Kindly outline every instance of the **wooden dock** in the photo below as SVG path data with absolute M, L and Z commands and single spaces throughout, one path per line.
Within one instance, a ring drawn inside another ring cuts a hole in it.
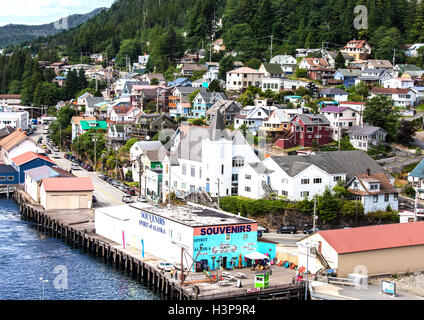
M 33 202 L 24 191 L 18 189 L 13 194 L 14 200 L 19 204 L 21 219 L 36 223 L 39 231 L 47 233 L 51 236 L 59 239 L 76 248 L 81 248 L 84 252 L 101 259 L 106 263 L 113 266 L 140 282 L 145 286 L 160 294 L 164 299 L 173 300 L 215 300 L 219 299 L 234 300 L 257 300 L 261 299 L 286 300 L 292 299 L 299 300 L 304 299 L 304 284 L 293 284 L 294 271 L 275 266 L 271 277 L 273 285 L 266 289 L 258 291 L 252 290 L 255 272 L 245 268 L 226 272 L 234 275 L 238 272 L 242 272 L 247 276 L 242 281 L 242 288 L 236 287 L 234 282 L 230 282 L 230 286 L 220 286 L 216 283 L 209 283 L 205 281 L 206 277 L 203 273 L 190 273 L 186 279 L 186 283 L 180 284 L 180 279 L 174 279 L 169 272 L 164 272 L 157 268 L 157 263 L 164 261 L 146 252 L 143 258 L 140 250 L 128 246 L 124 249 L 122 245 L 118 244 L 95 233 L 94 210 L 90 209 L 78 210 L 68 210 L 46 211 L 40 206 Z

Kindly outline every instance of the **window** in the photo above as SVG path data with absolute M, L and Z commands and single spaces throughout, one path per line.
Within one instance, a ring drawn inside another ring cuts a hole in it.
M 282 190 L 281 195 L 284 196 L 288 196 L 288 192 L 284 190 Z
M 244 158 L 240 157 L 234 157 L 232 161 L 233 167 L 240 167 L 244 166 Z
M 313 132 L 313 127 L 308 126 L 307 128 L 307 132 Z
M 309 179 L 301 179 L 301 184 L 309 184 Z
M 202 178 L 202 167 L 200 167 L 199 170 L 199 178 Z
M 322 178 L 314 178 L 314 184 L 321 184 L 322 182 Z
M 341 177 L 339 176 L 335 176 L 334 178 L 334 182 L 337 182 L 341 180 Z
M 8 176 L 8 181 L 14 181 L 14 176 Z
M 398 201 L 398 193 L 394 193 L 394 201 Z
M 0 179 L 0 181 L 6 181 L 6 177 L 5 176 L 1 176 Z
M 309 197 L 309 192 L 308 191 L 304 191 L 300 193 L 300 195 L 302 198 Z
M 288 183 L 288 179 L 287 178 L 283 178 L 282 181 L 283 184 L 287 184 Z
M 246 186 L 245 189 L 246 192 L 251 192 L 251 188 Z
M 186 175 L 186 173 L 187 169 L 185 164 L 183 164 L 182 167 L 182 175 Z
M 354 189 L 358 189 L 359 187 L 359 183 L 355 181 L 354 184 Z
M 389 195 L 387 192 L 384 196 L 384 200 L 385 202 L 389 202 Z
M 184 190 L 186 188 L 186 184 L 184 183 L 182 183 L 181 186 Z
M 370 190 L 378 190 L 379 189 L 377 184 L 370 184 Z
M 224 172 L 224 165 L 222 165 L 221 168 L 221 173 L 223 176 Z
M 174 187 L 177 188 L 177 181 L 174 181 Z
M 232 174 L 232 182 L 237 182 L 238 180 L 238 174 Z
M 191 176 L 194 177 L 195 177 L 195 166 L 191 166 Z
M 378 203 L 378 195 L 374 195 L 376 196 L 373 196 L 373 203 Z

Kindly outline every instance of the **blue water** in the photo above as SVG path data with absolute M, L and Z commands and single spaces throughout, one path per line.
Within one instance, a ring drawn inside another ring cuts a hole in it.
M 78 249 L 71 248 L 59 239 L 52 238 L 41 232 L 37 231 L 36 226 L 32 223 L 20 220 L 19 208 L 14 201 L 0 198 L 0 300 L 8 300 L 12 299 L 25 300 L 159 300 L 160 297 L 130 277 L 110 266 Z M 41 279 L 49 281 L 44 283 L 44 291 Z

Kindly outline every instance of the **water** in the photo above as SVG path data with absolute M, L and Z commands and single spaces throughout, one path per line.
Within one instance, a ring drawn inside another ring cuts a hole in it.
M 0 198 L 0 300 L 98 300 L 160 300 L 159 296 L 130 277 L 97 259 L 84 253 L 78 249 L 73 249 L 57 238 L 52 238 L 37 230 L 35 224 L 20 220 L 18 205 L 14 201 Z M 43 286 L 43 282 L 39 279 L 48 280 Z

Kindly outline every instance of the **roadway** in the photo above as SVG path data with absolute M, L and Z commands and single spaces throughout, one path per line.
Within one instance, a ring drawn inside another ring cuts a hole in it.
M 94 172 L 89 172 L 81 168 L 80 170 L 72 170 L 72 174 L 78 177 L 90 177 L 93 183 L 94 189 L 95 189 L 93 193 L 97 199 L 97 203 L 92 204 L 95 207 L 102 207 L 115 206 L 124 204 L 121 200 L 124 193 L 98 177 L 98 173 Z M 70 171 L 72 162 L 64 158 L 65 152 L 58 152 L 60 158 L 53 158 L 52 156 L 54 153 L 52 149 L 52 154 L 48 156 L 56 163 L 58 167 L 67 171 Z M 42 126 L 38 124 L 36 132 L 29 137 L 36 141 L 41 137 L 43 138 L 42 144 L 46 144 L 46 136 L 42 132 Z

